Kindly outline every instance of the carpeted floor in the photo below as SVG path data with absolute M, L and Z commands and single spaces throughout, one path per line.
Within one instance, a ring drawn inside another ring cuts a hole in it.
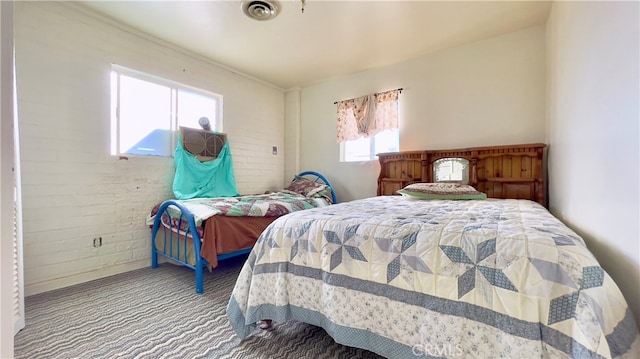
M 370 352 L 337 344 L 320 328 L 297 322 L 289 322 L 279 325 L 270 331 L 258 331 L 243 341 L 236 336 L 226 317 L 226 305 L 245 256 L 221 261 L 219 267 L 205 275 L 205 294 L 196 296 L 194 288 L 194 271 L 164 263 L 157 269 L 146 268 L 26 298 L 26 326 L 15 338 L 15 357 L 32 359 L 77 358 L 242 358 L 248 359 L 303 358 L 382 358 Z

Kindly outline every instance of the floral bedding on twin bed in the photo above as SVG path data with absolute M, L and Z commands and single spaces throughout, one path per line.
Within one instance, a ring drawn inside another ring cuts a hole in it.
M 398 196 L 381 196 L 292 213 L 277 219 L 263 232 L 239 276 L 227 309 L 229 320 L 241 338 L 252 334 L 259 320 L 272 319 L 275 323 L 297 320 L 323 327 L 337 342 L 369 350 L 389 358 L 441 357 L 514 358 L 566 357 L 585 358 L 638 357 L 640 337 L 632 314 L 618 288 L 587 248 L 582 239 L 537 203 L 525 200 L 471 200 L 467 201 L 411 200 Z
M 327 206 L 333 204 L 333 189 L 327 184 L 318 182 L 297 175 L 286 187 L 280 191 L 267 193 L 229 197 L 196 198 L 183 200 L 173 200 L 185 207 L 193 217 L 199 236 L 203 239 L 203 231 L 202 224 L 208 218 L 216 215 L 240 217 L 276 217 L 293 212 L 313 208 Z M 181 210 L 171 205 L 168 209 L 171 219 L 164 215 L 161 222 L 168 228 L 177 229 L 182 232 L 187 232 L 189 224 L 181 215 Z M 162 203 L 158 203 L 152 210 L 146 221 L 148 225 L 152 226 L 156 215 Z
M 184 206 L 192 214 L 200 236 L 202 239 L 202 223 L 208 218 L 215 215 L 230 216 L 271 217 L 277 217 L 289 213 L 302 210 L 330 205 L 331 201 L 322 196 L 316 197 L 308 197 L 289 190 L 262 194 L 233 197 L 199 198 L 175 201 Z M 172 228 L 178 228 L 180 215 L 179 209 L 170 206 L 168 210 L 171 214 Z M 156 205 L 146 223 L 153 223 L 153 219 L 160 205 Z M 180 225 L 182 231 L 187 229 L 188 223 L 184 219 Z M 169 220 L 163 217 L 163 222 L 166 226 Z

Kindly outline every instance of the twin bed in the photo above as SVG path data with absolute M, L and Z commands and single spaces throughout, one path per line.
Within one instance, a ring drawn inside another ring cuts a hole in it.
M 323 328 L 339 343 L 365 349 L 389 358 L 441 357 L 510 358 L 637 358 L 640 353 L 640 336 L 633 316 L 618 287 L 603 269 L 578 235 L 549 213 L 546 207 L 545 175 L 542 167 L 544 144 L 471 148 L 441 151 L 418 151 L 380 155 L 379 196 L 302 210 L 275 217 L 267 224 L 254 245 L 229 254 L 250 252 L 238 278 L 227 307 L 227 317 L 241 339 L 251 335 L 265 319 L 276 324 L 291 320 L 309 323 Z M 153 228 L 154 243 L 164 216 L 200 243 L 197 224 L 188 210 L 170 200 L 161 206 Z M 197 271 L 211 262 L 212 258 L 194 266 Z M 196 245 L 194 249 L 197 258 L 205 250 Z M 180 214 L 166 212 L 168 208 L 180 208 Z M 159 253 L 154 244 L 154 266 Z M 205 233 L 211 219 L 225 216 L 214 216 L 206 220 Z M 446 182 L 431 185 L 423 182 Z
M 295 176 L 291 183 L 280 191 L 235 197 L 201 198 L 186 200 L 167 200 L 153 208 L 147 222 L 152 227 L 151 254 L 152 267 L 157 268 L 159 258 L 163 258 L 173 263 L 191 268 L 195 271 L 195 283 L 196 293 L 200 294 L 204 292 L 203 277 L 205 268 L 215 268 L 219 260 L 249 253 L 262 231 L 278 217 L 291 212 L 330 205 L 337 202 L 336 194 L 330 182 L 320 173 L 313 171 L 306 171 Z

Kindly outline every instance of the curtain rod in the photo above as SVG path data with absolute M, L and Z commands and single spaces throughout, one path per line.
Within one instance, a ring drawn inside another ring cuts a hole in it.
M 379 93 L 381 93 L 393 91 L 399 91 L 401 93 L 403 89 L 404 88 L 397 88 L 399 89 L 384 91 Z M 335 101 L 334 104 L 339 104 L 337 103 L 341 101 L 339 101 Z M 342 101 L 346 101 L 347 100 L 342 100 Z

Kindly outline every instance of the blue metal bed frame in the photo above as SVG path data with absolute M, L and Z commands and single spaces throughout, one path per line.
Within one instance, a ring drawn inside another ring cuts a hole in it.
M 193 216 L 188 209 L 174 200 L 167 200 L 162 203 L 157 211 L 152 229 L 151 240 L 151 268 L 158 268 L 158 256 L 164 257 L 195 271 L 196 293 L 201 295 L 204 291 L 204 269 L 209 265 L 208 261 L 200 256 L 200 251 L 202 242 L 199 234 L 197 230 Z M 182 228 L 184 222 L 189 225 L 186 230 L 177 233 L 172 230 L 168 231 L 163 231 L 163 248 L 157 248 L 156 241 L 156 237 L 161 226 L 161 220 L 163 215 L 168 213 L 168 206 L 174 206 L 180 210 L 180 217 L 177 219 L 178 223 L 178 228 Z M 296 177 L 304 177 L 318 183 L 323 183 L 329 186 L 331 190 L 331 195 L 333 203 L 337 203 L 337 198 L 333 187 L 329 181 L 320 173 L 313 171 L 305 171 L 298 174 Z M 218 255 L 216 259 L 221 260 L 250 253 L 252 248 L 248 248 Z M 194 250 L 196 262 L 194 266 L 186 261 L 187 257 L 189 240 L 184 240 L 180 243 L 180 237 L 185 238 L 190 237 Z M 174 240 L 176 249 L 174 252 Z

